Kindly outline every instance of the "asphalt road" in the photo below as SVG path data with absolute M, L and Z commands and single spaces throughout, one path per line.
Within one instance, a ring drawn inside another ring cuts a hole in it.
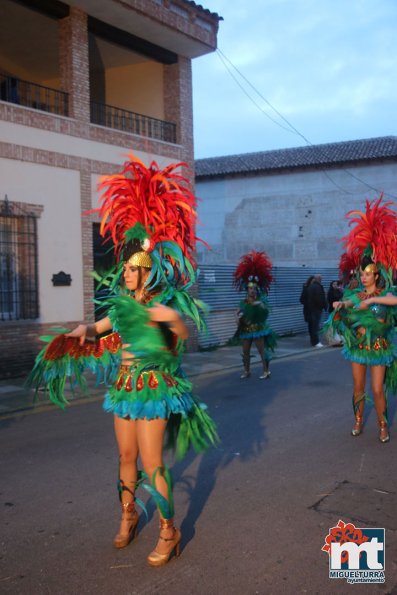
M 392 439 L 387 445 L 378 442 L 375 413 L 371 409 L 363 435 L 355 439 L 350 436 L 352 422 L 350 369 L 337 350 L 327 349 L 273 362 L 271 380 L 259 380 L 259 367 L 250 379 L 241 381 L 237 371 L 196 378 L 197 390 L 217 421 L 223 444 L 203 456 L 190 456 L 174 466 L 176 520 L 183 532 L 183 550 L 180 558 L 159 569 L 149 568 L 144 560 L 156 541 L 157 522 L 153 508 L 149 503 L 149 523 L 142 516 L 138 539 L 120 552 L 111 547 L 118 524 L 119 510 L 116 491 L 117 459 L 111 416 L 102 412 L 100 403 L 79 404 L 63 412 L 54 410 L 10 418 L 0 422 L 1 484 L 0 492 L 2 517 L 0 593 L 21 594 L 116 594 L 231 595 L 272 594 L 397 593 L 397 420 L 395 404 L 391 403 Z M 348 585 L 345 580 L 328 578 L 328 555 L 320 550 L 329 531 L 340 520 L 354 522 L 356 526 L 386 528 L 386 583 L 382 585 Z

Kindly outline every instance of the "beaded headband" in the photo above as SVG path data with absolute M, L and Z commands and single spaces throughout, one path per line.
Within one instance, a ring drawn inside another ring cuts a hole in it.
M 128 264 L 132 265 L 132 266 L 148 268 L 148 269 L 152 268 L 152 260 L 150 256 L 147 252 L 143 251 L 141 251 L 133 254 L 128 260 Z
M 378 273 L 378 270 L 376 264 L 372 263 L 369 263 L 364 269 L 360 269 L 363 271 L 369 273 Z

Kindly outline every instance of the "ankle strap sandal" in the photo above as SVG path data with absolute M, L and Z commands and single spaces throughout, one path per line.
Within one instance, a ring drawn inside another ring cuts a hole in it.
M 359 415 L 356 415 L 355 418 L 355 423 L 351 431 L 351 435 L 354 436 L 358 436 L 362 433 L 363 423 L 363 417 Z
M 389 441 L 390 440 L 390 436 L 388 430 L 387 422 L 385 421 L 379 421 L 379 429 L 380 427 L 379 434 L 379 438 L 380 442 L 385 443 Z

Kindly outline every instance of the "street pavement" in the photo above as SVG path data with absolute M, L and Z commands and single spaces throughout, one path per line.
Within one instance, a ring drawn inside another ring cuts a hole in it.
M 102 411 L 100 402 L 79 399 L 65 412 L 44 405 L 23 411 L 6 413 L 0 423 L 2 537 L 0 567 L 0 593 L 16 595 L 143 594 L 268 595 L 378 593 L 397 594 L 397 490 L 396 463 L 397 443 L 395 402 L 390 402 L 391 440 L 387 445 L 378 442 L 375 412 L 368 406 L 364 433 L 355 439 L 349 435 L 352 424 L 350 365 L 341 358 L 339 348 L 307 349 L 307 337 L 301 337 L 302 348 L 283 353 L 272 362 L 272 379 L 260 381 L 260 364 L 253 364 L 251 378 L 240 381 L 238 351 L 220 354 L 221 350 L 202 354 L 190 364 L 196 390 L 217 422 L 222 443 L 200 457 L 190 453 L 182 462 L 174 463 L 167 454 L 167 462 L 173 467 L 176 520 L 183 533 L 181 557 L 158 569 L 149 568 L 144 560 L 154 545 L 158 529 L 153 506 L 148 502 L 149 521 L 141 515 L 139 537 L 120 552 L 112 548 L 112 538 L 117 529 L 119 512 L 116 492 L 117 456 L 111 417 Z M 321 550 L 328 532 L 340 519 L 360 527 L 385 528 L 386 584 L 352 585 L 341 579 L 329 579 L 329 556 Z M 222 367 L 221 358 L 230 357 L 230 367 Z

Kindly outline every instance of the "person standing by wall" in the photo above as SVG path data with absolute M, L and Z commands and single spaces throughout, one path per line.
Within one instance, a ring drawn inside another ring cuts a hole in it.
M 307 311 L 309 331 L 311 346 L 318 348 L 324 347 L 323 346 L 319 339 L 319 332 L 322 312 L 327 309 L 327 305 L 324 288 L 321 283 L 322 279 L 321 274 L 315 274 L 312 281 L 308 287 L 307 292 Z
M 306 281 L 303 285 L 302 290 L 300 297 L 300 303 L 302 304 L 303 308 L 303 313 L 304 319 L 307 324 L 309 323 L 308 310 L 307 300 L 308 294 L 308 289 L 314 277 L 313 275 L 310 275 Z

